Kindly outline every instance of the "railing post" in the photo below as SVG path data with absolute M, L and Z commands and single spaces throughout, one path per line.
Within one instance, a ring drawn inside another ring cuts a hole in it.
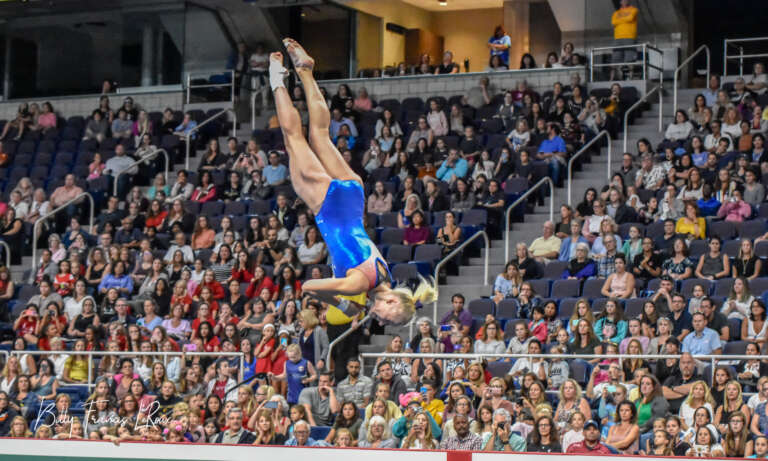
M 337 338 L 330 342 L 328 349 L 328 353 L 326 357 L 326 369 L 328 369 L 332 359 L 332 352 L 335 345 L 348 336 L 353 332 L 353 330 L 350 325 L 350 328 L 340 334 Z M 371 315 L 367 315 L 358 323 L 361 325 L 369 319 Z M 243 360 L 241 355 L 241 369 L 242 371 Z
M 185 169 L 189 170 L 190 150 L 190 145 L 191 135 L 197 132 L 204 126 L 209 123 L 213 120 L 218 118 L 225 113 L 232 112 L 234 121 L 233 128 L 233 136 L 236 136 L 236 110 L 229 108 L 221 111 L 215 114 L 199 124 L 185 133 L 186 154 L 185 155 Z
M 727 47 L 728 43 L 728 39 L 723 40 L 723 80 L 721 81 L 725 81 L 727 77 L 727 69 L 728 53 L 728 49 Z
M 605 130 L 603 130 L 599 133 L 586 144 L 575 154 L 569 159 L 567 167 L 568 167 L 567 174 L 568 179 L 567 188 L 567 202 L 569 206 L 572 204 L 572 166 L 573 162 L 585 152 L 598 140 L 604 136 L 606 136 L 608 140 L 609 150 L 609 163 L 610 161 L 610 142 L 611 144 L 610 134 Z M 609 168 L 610 171 L 610 165 Z
M 40 217 L 34 222 L 32 236 L 33 234 L 32 245 L 32 274 L 36 273 L 37 263 L 36 259 L 37 245 L 37 230 L 40 223 L 52 216 L 65 209 L 71 204 L 84 198 L 87 198 L 90 202 L 89 225 L 92 233 L 92 230 L 94 222 L 95 204 L 93 197 L 87 192 L 83 192 L 45 215 Z
M 231 89 L 232 87 L 231 94 L 231 100 L 234 105 L 235 102 L 235 92 L 236 94 L 235 85 L 235 71 L 231 69 Z M 245 76 L 242 77 L 245 78 Z
M 650 91 L 645 94 L 642 98 L 635 103 L 625 112 L 624 116 L 623 131 L 623 151 L 626 152 L 627 151 L 628 131 L 628 118 L 631 113 L 641 104 L 646 101 L 648 97 L 656 91 L 660 91 L 662 86 L 658 85 Z
M 647 45 L 646 43 L 643 43 L 642 47 L 643 53 L 643 63 L 642 67 L 643 81 L 647 81 L 647 68 L 648 64 Z
M 88 354 L 88 375 L 87 382 L 89 391 L 90 389 L 93 385 L 92 379 L 92 368 L 93 366 L 92 359 L 93 358 L 92 354 Z
M 251 108 L 251 132 L 255 131 L 256 127 L 256 106 L 255 108 L 256 101 L 256 97 L 258 93 L 255 91 L 253 91 L 250 98 Z
M 186 105 L 190 104 L 191 90 L 191 82 L 190 73 L 187 73 L 186 80 L 187 85 L 186 92 Z
M 527 191 L 505 210 L 505 233 L 504 237 L 505 245 L 505 261 L 509 261 L 509 238 L 510 226 L 511 210 L 513 209 L 545 183 L 549 184 L 550 190 L 550 214 L 549 218 L 551 222 L 554 217 L 554 192 L 555 188 L 552 179 L 547 176 L 545 176 L 532 187 L 527 190 Z
M 590 81 L 594 83 L 594 49 L 590 49 L 590 61 L 589 65 L 590 75 Z
M 441 268 L 450 260 L 461 253 L 466 246 L 481 236 L 484 238 L 485 247 L 484 262 L 484 274 L 483 285 L 488 284 L 490 250 L 490 240 L 487 233 L 481 230 L 477 232 L 463 242 L 456 248 L 443 258 L 435 265 L 434 272 L 434 278 L 437 282 Z M 436 282 L 437 299 L 433 302 L 433 323 L 437 324 L 437 308 L 439 296 L 439 283 Z

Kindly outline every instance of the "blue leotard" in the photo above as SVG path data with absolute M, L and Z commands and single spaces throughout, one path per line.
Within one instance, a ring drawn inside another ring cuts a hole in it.
M 330 183 L 320 210 L 316 216 L 316 222 L 330 254 L 334 276 L 339 277 L 345 277 L 350 269 L 359 269 L 369 278 L 369 290 L 379 285 L 378 274 L 378 262 L 387 270 L 387 277 L 391 280 L 387 265 L 374 243 L 370 239 L 363 225 L 364 201 L 364 195 L 363 190 L 359 182 L 352 180 L 334 180 Z

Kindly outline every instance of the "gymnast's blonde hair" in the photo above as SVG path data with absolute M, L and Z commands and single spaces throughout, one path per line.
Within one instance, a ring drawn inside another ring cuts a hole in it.
M 419 283 L 415 290 L 412 290 L 406 286 L 399 286 L 391 290 L 397 295 L 400 300 L 402 308 L 402 316 L 398 324 L 404 324 L 408 322 L 415 313 L 416 307 L 416 303 L 427 304 L 437 301 L 437 291 L 436 282 L 432 279 L 427 280 L 423 276 L 419 275 Z

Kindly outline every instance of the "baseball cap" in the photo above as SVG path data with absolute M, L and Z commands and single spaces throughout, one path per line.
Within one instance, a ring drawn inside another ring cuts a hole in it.
M 584 425 L 584 429 L 586 429 L 591 426 L 595 427 L 594 428 L 599 430 L 599 426 L 597 422 L 596 421 L 591 419 L 592 420 L 588 420 Z

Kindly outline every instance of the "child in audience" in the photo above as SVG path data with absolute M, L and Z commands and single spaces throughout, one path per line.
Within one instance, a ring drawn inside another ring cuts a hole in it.
M 550 364 L 548 372 L 548 384 L 550 389 L 559 389 L 562 384 L 569 378 L 569 366 L 566 360 L 556 357 L 550 358 Z M 568 352 L 562 345 L 557 345 L 550 348 L 549 352 L 552 354 L 567 354 Z M 562 327 L 560 331 L 564 332 L 565 331 Z
M 585 417 L 580 411 L 576 411 L 571 416 L 569 420 L 569 426 L 572 428 L 564 434 L 561 444 L 564 452 L 567 452 L 570 445 L 583 441 L 584 439 L 583 431 L 585 422 Z

